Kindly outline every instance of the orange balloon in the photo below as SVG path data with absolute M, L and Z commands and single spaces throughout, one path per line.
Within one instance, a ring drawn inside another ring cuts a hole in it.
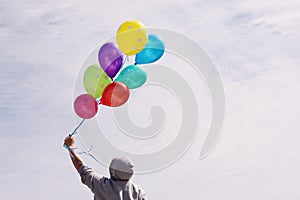
M 129 94 L 130 94 L 128 86 L 126 84 L 119 82 L 113 82 L 110 84 L 104 89 L 101 100 L 101 104 L 112 107 L 117 107 L 123 105 L 129 98 Z

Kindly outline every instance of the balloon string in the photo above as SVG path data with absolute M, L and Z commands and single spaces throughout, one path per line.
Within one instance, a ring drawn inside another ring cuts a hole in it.
M 89 156 L 97 162 L 101 164 L 101 162 L 91 153 L 90 152 L 92 151 L 93 147 L 92 145 L 88 151 L 85 151 L 85 150 L 78 148 L 80 147 L 71 148 L 67 146 L 64 144 L 64 146 L 69 152 L 70 156 L 74 159 L 74 157 L 70 152 L 71 149 L 77 149 L 81 151 L 77 152 L 77 154 L 84 154 Z
M 129 61 L 129 56 L 126 55 L 125 59 L 124 59 L 121 67 L 123 67 L 127 61 L 128 63 Z
M 79 124 L 74 130 L 70 135 L 69 133 L 69 137 L 72 137 L 75 133 L 76 135 L 77 131 L 84 122 L 86 119 L 83 119 Z
M 84 118 L 74 130 L 71 134 L 67 135 L 70 137 L 71 137 L 75 134 L 76 134 L 81 125 L 84 123 L 85 119 Z M 68 151 L 69 149 L 69 147 L 64 144 L 63 147 L 67 149 Z
M 86 151 L 82 149 L 81 150 L 81 151 L 76 153 L 80 154 L 84 154 L 89 156 L 97 162 L 100 163 L 100 161 L 91 153 L 90 152 L 92 151 L 93 147 L 92 145 L 91 148 L 87 151 Z M 69 137 L 71 137 L 75 134 L 76 134 L 81 125 L 83 124 L 86 119 L 83 119 L 74 130 L 70 135 L 69 133 Z M 69 152 L 71 148 L 69 147 L 65 144 L 63 145 Z M 73 159 L 75 157 L 70 153 L 70 155 Z M 77 147 L 73 148 L 71 149 L 80 149 Z M 98 100 L 99 104 L 100 104 L 101 99 Z
M 78 130 L 82 125 L 85 121 L 87 119 L 82 119 L 82 120 L 74 130 L 70 135 L 69 133 L 69 137 L 71 137 L 75 134 L 76 134 Z M 97 99 L 97 103 L 100 104 L 101 104 L 101 97 L 98 101 Z
M 77 153 L 80 154 L 84 154 L 89 156 L 95 160 L 96 162 L 100 163 L 100 161 L 91 153 L 89 152 L 91 152 L 93 148 L 92 144 L 90 148 L 88 151 L 86 151 L 82 149 L 80 150 L 82 151 Z

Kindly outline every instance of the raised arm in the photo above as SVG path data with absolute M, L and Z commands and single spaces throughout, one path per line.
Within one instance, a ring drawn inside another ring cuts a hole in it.
M 71 159 L 73 164 L 77 171 L 79 171 L 79 170 L 83 165 L 83 161 L 81 157 L 77 154 L 75 148 L 74 150 L 74 145 L 75 141 L 73 137 L 71 137 L 67 136 L 64 141 L 64 143 L 68 148 Z
M 81 178 L 81 181 L 91 189 L 94 194 L 96 190 L 95 188 L 98 188 L 101 183 L 105 180 L 105 178 L 104 176 L 102 180 L 102 177 L 96 173 L 95 174 L 94 170 L 89 167 L 84 165 L 83 159 L 77 154 L 75 149 L 74 148 L 74 142 L 75 144 L 74 138 L 68 136 L 68 137 L 65 138 L 64 144 L 68 147 L 71 159 L 74 166 L 78 172 Z

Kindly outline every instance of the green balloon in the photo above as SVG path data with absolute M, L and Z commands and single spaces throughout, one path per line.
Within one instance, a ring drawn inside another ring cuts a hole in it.
M 129 65 L 121 71 L 119 75 L 115 81 L 124 83 L 125 84 L 129 87 L 127 88 L 133 89 L 137 88 L 144 84 L 146 82 L 147 76 L 146 72 L 141 69 L 138 65 Z
M 107 85 L 111 84 L 111 80 L 106 74 L 103 70 L 98 64 L 94 64 L 94 65 L 89 66 L 86 70 L 84 74 L 84 86 L 86 90 L 86 92 L 92 96 L 97 99 L 98 98 L 102 96 L 103 91 Z

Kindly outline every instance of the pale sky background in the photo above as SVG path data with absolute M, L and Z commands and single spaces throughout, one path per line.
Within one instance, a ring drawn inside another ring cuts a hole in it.
M 159 172 L 134 176 L 134 180 L 146 190 L 150 199 L 203 199 L 208 200 L 231 199 L 240 200 L 267 199 L 278 200 L 284 199 L 295 200 L 300 198 L 300 138 L 299 133 L 300 103 L 300 61 L 299 57 L 300 51 L 300 2 L 295 0 L 280 1 L 276 0 L 259 1 L 255 0 L 235 1 L 218 0 L 214 1 L 180 1 L 176 0 L 162 1 L 92 1 L 58 0 L 48 1 L 10 1 L 0 0 L 0 88 L 1 94 L 0 113 L 0 179 L 1 183 L 0 198 L 4 200 L 61 199 L 92 199 L 92 195 L 86 187 L 82 185 L 78 176 L 72 166 L 66 152 L 62 147 L 63 138 L 75 127 L 72 104 L 74 83 L 82 62 L 101 41 L 114 34 L 121 23 L 128 20 L 137 19 L 150 27 L 158 27 L 175 30 L 187 35 L 204 48 L 215 63 L 224 82 L 227 104 L 227 116 L 222 138 L 211 155 L 203 161 L 197 160 L 198 147 L 193 145 L 186 154 L 173 165 Z M 91 166 L 106 175 L 108 171 L 89 158 L 84 157 Z

